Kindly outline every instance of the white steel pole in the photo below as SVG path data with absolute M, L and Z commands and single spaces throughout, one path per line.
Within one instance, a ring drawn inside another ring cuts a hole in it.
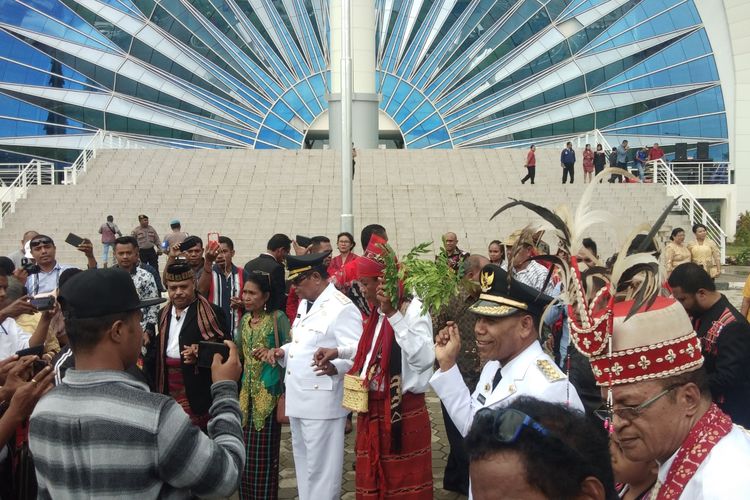
M 353 233 L 353 211 L 352 154 L 351 125 L 352 115 L 352 71 L 351 48 L 351 0 L 341 0 L 341 26 L 342 30 L 341 39 L 341 156 L 342 192 L 341 231 Z

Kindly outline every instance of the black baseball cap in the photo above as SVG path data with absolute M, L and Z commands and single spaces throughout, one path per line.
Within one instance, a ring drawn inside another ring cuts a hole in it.
M 161 297 L 144 300 L 140 300 L 134 284 L 130 275 L 127 271 L 117 268 L 92 269 L 81 272 L 71 278 L 63 284 L 60 290 L 58 301 L 66 318 L 77 319 L 93 318 L 135 310 L 165 302 L 167 300 Z

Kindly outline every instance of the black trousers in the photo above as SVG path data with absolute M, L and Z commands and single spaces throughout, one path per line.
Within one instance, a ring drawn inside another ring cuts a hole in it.
M 527 175 L 523 178 L 522 178 L 521 182 L 524 183 L 528 180 L 530 180 L 532 185 L 533 183 L 534 185 L 535 177 L 535 166 L 527 166 Z
M 574 163 L 564 163 L 563 166 L 562 182 L 564 185 L 567 181 L 569 175 L 570 179 L 570 183 L 573 184 L 574 182 Z
M 141 261 L 150 265 L 155 268 L 158 274 L 159 271 L 158 256 L 154 248 L 147 249 L 139 249 L 139 256 Z
M 469 464 L 468 455 L 465 448 L 463 437 L 454 424 L 447 411 L 445 406 L 441 403 L 441 408 L 444 420 L 445 428 L 450 446 L 450 451 L 447 459 L 443 482 L 443 488 L 447 490 L 457 492 L 468 496 L 469 488 Z
M 612 174 L 608 182 L 611 183 L 616 183 L 614 182 L 622 183 L 623 181 L 623 175 L 619 174 Z M 617 162 L 616 167 L 622 169 L 627 170 L 627 163 Z

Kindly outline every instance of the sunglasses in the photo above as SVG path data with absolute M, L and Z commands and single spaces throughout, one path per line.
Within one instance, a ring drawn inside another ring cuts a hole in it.
M 270 285 L 271 283 L 270 273 L 256 270 L 251 272 L 253 272 L 253 274 L 264 277 L 268 284 Z
M 40 246 L 49 245 L 53 245 L 53 241 L 51 239 L 47 238 L 43 238 L 43 239 L 32 240 L 30 243 L 30 248 L 35 248 Z
M 550 431 L 528 415 L 518 410 L 503 408 L 499 409 L 483 408 L 478 411 L 475 417 L 476 421 L 487 419 L 491 422 L 492 433 L 490 437 L 500 443 L 509 444 L 516 443 L 524 429 L 529 429 L 545 440 L 545 444 L 553 453 L 556 451 L 570 457 L 570 460 L 574 460 L 583 464 L 589 469 L 590 464 L 582 454 L 564 442 Z
M 516 442 L 524 428 L 532 429 L 541 435 L 546 437 L 551 435 L 547 429 L 525 413 L 514 409 L 506 409 L 494 410 L 489 408 L 479 409 L 476 415 L 476 419 L 485 419 L 492 420 L 493 438 L 502 443 L 511 444 Z

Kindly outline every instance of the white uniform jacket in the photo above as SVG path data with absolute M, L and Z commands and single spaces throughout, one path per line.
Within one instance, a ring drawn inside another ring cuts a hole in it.
M 750 433 L 741 426 L 733 425 L 732 430 L 714 446 L 683 490 L 680 499 L 689 500 L 735 500 L 746 499 L 750 497 L 750 476 L 748 472 L 750 468 Z M 659 468 L 656 488 L 661 486 L 664 482 L 677 453 L 677 452 Z
M 490 361 L 485 364 L 475 391 L 471 395 L 456 365 L 444 372 L 437 370 L 429 382 L 442 401 L 457 428 L 464 437 L 468 434 L 475 414 L 479 409 L 486 407 L 504 407 L 520 396 L 531 396 L 544 401 L 556 403 L 567 403 L 576 410 L 584 411 L 583 405 L 576 391 L 565 375 L 548 355 L 544 353 L 539 343 L 535 342 L 501 368 L 502 378 L 496 388 L 492 391 L 492 383 L 500 363 L 496 361 Z
M 351 300 L 337 290 L 330 283 L 313 304 L 308 313 L 306 300 L 301 300 L 296 317 L 293 322 L 291 332 L 291 341 L 282 347 L 285 355 L 281 364 L 285 367 L 286 403 L 286 414 L 290 417 L 309 419 L 331 419 L 343 417 L 349 412 L 342 407 L 344 374 L 352 367 L 352 361 L 340 359 L 331 361 L 339 372 L 333 376 L 317 376 L 312 367 L 313 356 L 319 347 L 330 348 L 358 343 L 363 327 L 361 314 Z

